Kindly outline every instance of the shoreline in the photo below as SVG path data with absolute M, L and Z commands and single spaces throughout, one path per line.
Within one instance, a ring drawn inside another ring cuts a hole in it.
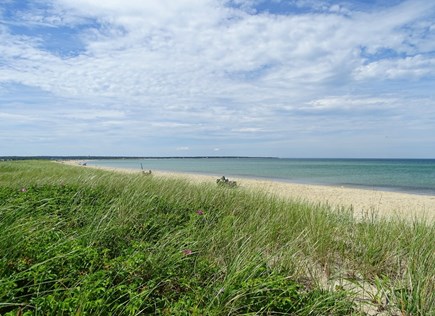
M 356 217 L 361 217 L 368 214 L 374 213 L 382 217 L 397 217 L 409 219 L 426 219 L 430 222 L 435 222 L 435 195 L 414 194 L 394 191 L 384 191 L 375 189 L 363 188 L 355 188 L 343 186 L 336 186 L 294 183 L 284 181 L 268 179 L 244 177 L 231 177 L 230 180 L 234 180 L 242 188 L 250 190 L 259 190 L 269 195 L 280 198 L 305 201 L 311 203 L 328 205 L 335 209 L 344 208 L 352 208 Z M 153 170 L 153 175 L 158 177 L 167 178 L 178 178 L 185 179 L 194 183 L 215 183 L 218 176 L 196 173 L 188 173 L 168 171 Z M 87 167 L 97 169 L 118 172 L 130 173 L 134 174 L 143 172 L 141 170 L 135 169 L 117 168 L 87 165 Z M 68 165 L 84 167 L 81 164 L 86 161 L 72 160 L 60 162 Z

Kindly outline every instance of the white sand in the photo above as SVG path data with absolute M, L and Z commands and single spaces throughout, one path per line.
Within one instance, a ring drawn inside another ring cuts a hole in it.
M 243 178 L 230 178 L 230 180 L 235 180 L 240 187 L 255 190 L 259 190 L 278 197 L 284 198 L 299 199 L 314 203 L 328 204 L 333 207 L 353 207 L 356 217 L 365 213 L 374 211 L 380 216 L 398 216 L 409 219 L 424 217 L 431 221 L 435 221 L 435 196 L 384 191 L 333 186 L 311 185 L 299 184 L 259 179 Z M 184 173 L 157 171 L 153 171 L 153 175 L 159 177 L 183 178 L 195 183 L 216 183 L 217 176 Z M 122 169 L 90 166 L 93 168 L 101 169 L 119 172 L 137 173 L 142 171 L 130 169 Z M 77 166 L 84 161 L 71 160 L 62 162 L 64 163 Z

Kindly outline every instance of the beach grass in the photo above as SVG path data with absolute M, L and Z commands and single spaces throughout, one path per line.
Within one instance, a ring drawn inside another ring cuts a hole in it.
M 435 224 L 419 217 L 411 221 L 398 218 L 380 218 L 373 211 L 362 218 L 354 218 L 351 210 L 276 198 L 258 191 L 207 184 L 195 184 L 184 180 L 113 172 L 69 166 L 46 161 L 0 162 L 0 314 L 5 315 L 109 315 L 159 314 L 164 315 L 363 315 L 380 313 L 386 315 L 435 315 Z

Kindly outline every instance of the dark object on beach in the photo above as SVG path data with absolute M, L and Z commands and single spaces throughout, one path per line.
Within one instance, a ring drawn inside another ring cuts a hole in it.
M 228 179 L 224 177 L 226 176 L 222 176 L 222 177 L 216 180 L 216 183 L 219 185 L 224 185 L 230 187 L 235 187 L 237 186 L 237 182 L 235 181 L 231 181 Z
M 144 170 L 143 165 L 144 164 L 140 163 L 141 169 L 143 174 L 146 175 L 151 175 L 152 173 L 152 171 L 151 170 L 145 171 Z

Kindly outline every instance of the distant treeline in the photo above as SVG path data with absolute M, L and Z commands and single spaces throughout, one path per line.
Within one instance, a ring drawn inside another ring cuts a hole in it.
M 227 158 L 276 158 L 274 157 L 258 157 L 236 156 L 173 156 L 167 157 L 169 156 L 161 157 L 157 156 L 151 157 L 146 157 L 124 156 L 0 156 L 0 161 L 21 160 L 92 160 L 115 159 L 203 159 L 214 158 L 212 159 L 220 158 L 218 159 Z

